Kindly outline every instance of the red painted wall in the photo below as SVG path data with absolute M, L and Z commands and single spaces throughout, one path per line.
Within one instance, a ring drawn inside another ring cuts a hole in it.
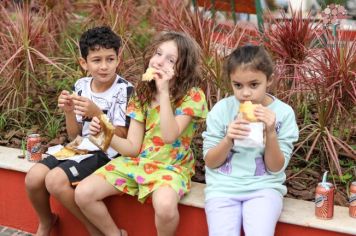
M 25 173 L 10 170 L 0 169 L 0 225 L 16 228 L 29 232 L 34 233 L 36 230 L 38 222 L 35 214 L 26 195 L 24 184 L 24 179 Z M 118 226 L 127 230 L 130 236 L 145 236 L 156 235 L 152 205 L 149 203 L 142 204 L 136 201 L 136 198 L 128 196 L 115 196 L 107 199 L 106 202 L 115 221 Z M 204 209 L 197 208 L 181 205 L 179 205 L 180 219 L 177 236 L 204 236 L 208 235 L 207 225 L 206 223 Z M 52 231 L 51 236 L 82 236 L 87 235 L 85 229 L 78 220 L 74 217 L 54 199 L 51 198 L 52 208 L 60 217 L 56 226 Z M 276 230 L 276 236 L 338 236 L 347 235 L 338 233 L 316 229 L 281 223 L 278 223 Z

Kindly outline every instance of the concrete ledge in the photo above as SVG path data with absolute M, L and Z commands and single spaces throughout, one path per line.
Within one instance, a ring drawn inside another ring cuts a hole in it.
M 331 220 L 319 220 L 314 215 L 314 203 L 306 201 L 287 198 L 285 198 L 283 211 L 279 220 L 276 231 L 280 228 L 282 230 L 285 224 L 298 226 L 312 230 L 316 229 L 320 229 L 322 232 L 318 234 L 306 234 L 309 235 L 345 235 L 347 234 L 356 235 L 356 228 L 355 226 L 356 220 L 348 216 L 348 208 L 346 207 L 335 206 L 334 213 L 334 218 Z M 26 173 L 34 163 L 29 162 L 26 160 L 17 158 L 17 156 L 22 154 L 22 150 L 0 146 L 0 169 L 9 170 Z M 183 208 L 184 206 L 198 208 L 204 208 L 204 189 L 205 185 L 203 184 L 193 182 L 191 192 L 180 201 Z M 134 202 L 135 198 L 130 198 L 130 201 Z M 277 235 L 292 235 L 290 234 L 276 234 Z M 199 213 L 205 215 L 203 210 Z M 110 198 L 109 203 L 114 202 Z M 329 230 L 328 234 L 324 233 Z M 147 204 L 143 204 L 145 207 Z M 181 219 L 185 219 L 182 216 Z M 0 220 L 0 226 L 2 223 Z

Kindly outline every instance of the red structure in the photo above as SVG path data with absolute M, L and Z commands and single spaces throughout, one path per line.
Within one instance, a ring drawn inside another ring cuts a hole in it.
M 26 195 L 24 183 L 25 173 L 0 168 L 0 225 L 6 226 L 34 233 L 36 230 L 38 222 L 35 214 Z M 140 204 L 134 197 L 126 196 L 114 196 L 106 200 L 106 204 L 109 206 L 110 212 L 118 226 L 127 230 L 130 236 L 152 236 L 156 235 L 154 220 L 154 212 L 151 203 Z M 179 205 L 180 217 L 180 223 L 178 229 L 177 236 L 207 236 L 208 232 L 204 209 L 183 205 Z M 55 211 L 59 216 L 59 220 L 52 232 L 51 236 L 83 236 L 87 235 L 84 226 L 54 199 L 51 199 L 54 213 Z M 346 234 L 337 233 L 318 229 L 282 223 L 278 223 L 275 236 L 297 236 L 301 235 L 314 236 L 341 236 Z

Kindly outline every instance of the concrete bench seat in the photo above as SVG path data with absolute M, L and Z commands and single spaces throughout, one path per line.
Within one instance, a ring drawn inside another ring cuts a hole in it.
M 24 178 L 26 173 L 33 164 L 35 164 L 23 159 L 19 159 L 17 156 L 22 154 L 22 150 L 0 146 L 0 225 L 11 227 L 34 233 L 36 230 L 38 222 L 35 214 L 26 195 L 24 184 Z M 315 235 L 331 236 L 332 235 L 356 235 L 356 219 L 349 217 L 347 207 L 335 206 L 334 213 L 334 218 L 331 220 L 319 220 L 314 215 L 314 202 L 285 198 L 283 211 L 276 228 L 276 235 L 284 236 Z M 127 230 L 130 236 L 144 236 L 156 235 L 152 204 L 148 203 L 142 204 L 137 201 L 135 197 L 127 196 L 113 196 L 105 200 L 110 212 L 118 226 Z M 191 192 L 180 201 L 179 209 L 180 213 L 180 223 L 178 228 L 177 235 L 184 236 L 202 236 L 209 235 L 205 218 L 204 205 L 204 189 L 205 185 L 200 183 L 193 183 Z M 87 235 L 86 231 L 79 221 L 75 218 L 63 207 L 56 200 L 51 197 L 52 209 L 59 215 L 60 220 L 50 235 L 61 236 L 76 236 Z

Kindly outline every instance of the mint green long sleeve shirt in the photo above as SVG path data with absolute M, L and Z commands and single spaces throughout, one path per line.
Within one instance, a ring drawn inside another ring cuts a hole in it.
M 264 163 L 264 147 L 257 148 L 233 146 L 224 164 L 217 168 L 213 169 L 206 167 L 206 188 L 205 190 L 206 200 L 217 197 L 231 197 L 250 193 L 257 190 L 264 189 L 274 189 L 281 193 L 281 195 L 285 195 L 287 190 L 284 184 L 286 177 L 284 172 L 289 162 L 293 148 L 293 143 L 298 140 L 298 128 L 293 110 L 290 106 L 276 98 L 272 96 L 273 102 L 267 107 L 276 113 L 276 122 L 275 128 L 277 133 L 279 145 L 285 159 L 283 168 L 277 172 L 272 172 L 268 170 Z M 225 136 L 228 125 L 235 119 L 240 103 L 233 95 L 220 101 L 215 105 L 209 113 L 207 119 L 207 129 L 203 134 L 204 141 L 203 146 L 203 152 L 204 158 L 210 149 L 216 146 Z

